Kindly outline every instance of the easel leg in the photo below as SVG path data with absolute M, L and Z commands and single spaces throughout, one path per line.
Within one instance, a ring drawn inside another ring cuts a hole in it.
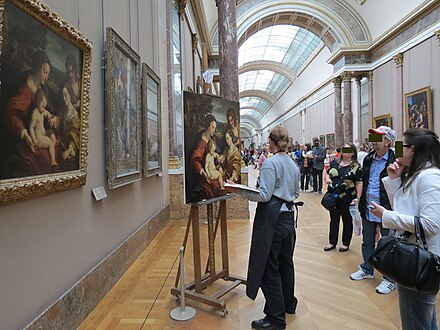
M 213 204 L 208 204 L 207 207 L 207 211 L 208 233 L 209 255 L 208 259 L 210 276 L 214 277 L 215 275 L 215 239 L 214 235 L 213 216 Z
M 200 242 L 200 233 L 199 214 L 197 205 L 191 205 L 192 217 L 193 239 L 193 247 L 194 267 L 195 289 L 195 293 L 202 293 L 201 278 L 201 265 Z
M 226 273 L 225 280 L 229 278 L 228 245 L 227 221 L 226 216 L 226 201 L 224 200 L 220 202 L 219 216 L 221 225 L 221 236 L 222 258 L 222 266 Z

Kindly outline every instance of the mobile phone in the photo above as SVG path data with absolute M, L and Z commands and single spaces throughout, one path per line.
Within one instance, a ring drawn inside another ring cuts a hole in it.
M 371 205 L 367 205 L 367 206 L 370 210 L 374 210 L 377 208 L 375 206 Z

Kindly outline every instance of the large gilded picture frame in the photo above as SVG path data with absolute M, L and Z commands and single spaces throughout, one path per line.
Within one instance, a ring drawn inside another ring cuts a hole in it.
M 143 164 L 144 176 L 148 177 L 162 172 L 162 167 L 161 128 L 161 82 L 158 76 L 147 64 L 143 63 L 142 66 L 142 97 L 143 119 L 143 144 L 144 166 Z
M 113 189 L 142 179 L 141 121 L 141 71 L 140 56 L 109 26 L 106 31 L 106 68 L 105 72 L 106 92 L 107 168 L 108 182 L 109 188 Z
M 75 188 L 84 185 L 86 181 L 89 101 L 92 44 L 84 35 L 45 4 L 36 0 L 0 0 L 0 70 L 1 74 L 0 97 L 0 205 L 44 195 L 51 192 Z
M 415 127 L 433 129 L 433 120 L 432 116 L 433 112 L 431 96 L 431 92 L 430 85 L 411 92 L 406 94 L 405 93 L 406 124 L 406 128 L 411 128 Z

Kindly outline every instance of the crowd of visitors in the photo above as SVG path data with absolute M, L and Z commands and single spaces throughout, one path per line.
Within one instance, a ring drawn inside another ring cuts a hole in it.
M 285 276 L 291 277 L 293 248 L 282 254 L 278 245 L 272 245 L 285 230 L 292 232 L 294 242 L 295 230 L 286 225 L 289 218 L 285 212 L 290 212 L 282 205 L 287 205 L 298 196 L 299 192 L 305 192 L 321 194 L 326 191 L 331 192 L 336 200 L 334 208 L 329 211 L 329 230 L 328 243 L 323 250 L 327 252 L 337 249 L 340 223 L 342 217 L 342 243 L 339 247 L 338 252 L 349 252 L 353 231 L 352 214 L 356 214 L 362 225 L 362 260 L 357 271 L 349 276 L 351 280 L 358 281 L 376 278 L 374 268 L 369 262 L 380 236 L 396 236 L 405 233 L 413 240 L 414 226 L 414 217 L 419 217 L 427 238 L 429 251 L 440 254 L 440 176 L 440 142 L 436 132 L 422 128 L 411 128 L 404 132 L 399 152 L 393 147 L 397 132 L 386 126 L 369 129 L 369 134 L 377 136 L 372 142 L 356 146 L 348 141 L 338 149 L 325 148 L 315 137 L 313 144 L 300 144 L 288 148 L 286 141 L 287 132 L 279 127 L 270 133 L 269 144 L 260 149 L 253 146 L 240 152 L 246 165 L 255 166 L 260 172 L 260 195 L 247 194 L 246 198 L 259 202 L 255 220 L 252 244 L 257 246 L 257 231 L 271 223 L 272 229 L 269 241 L 273 239 L 268 262 L 259 264 L 258 279 L 254 278 L 255 266 L 250 260 L 249 268 L 252 292 L 247 293 L 253 300 L 260 286 L 266 298 L 265 318 L 251 323 L 254 329 L 285 329 L 285 312 L 295 311 L 297 302 L 292 286 L 285 292 L 284 284 L 276 283 Z M 435 310 L 436 296 L 407 288 L 384 276 L 376 288 L 376 293 L 385 294 L 398 290 L 402 329 L 438 329 Z M 278 216 L 267 214 L 269 205 L 276 208 Z M 289 274 L 281 273 L 281 264 L 289 264 Z M 288 156 L 296 166 L 290 168 L 283 162 Z M 251 260 L 257 251 L 251 250 Z M 294 283 L 294 278 L 287 283 Z M 276 206 L 272 205 L 276 199 Z

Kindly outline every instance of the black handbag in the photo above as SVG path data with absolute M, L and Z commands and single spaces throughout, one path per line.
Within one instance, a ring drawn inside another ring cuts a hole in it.
M 407 242 L 407 238 L 412 234 L 407 232 L 402 237 L 395 237 L 385 236 L 380 239 L 374 252 L 369 259 L 369 263 L 381 273 L 388 278 L 401 286 L 411 290 L 415 290 L 434 295 L 438 293 L 440 282 L 440 257 L 437 255 L 428 251 L 426 240 L 423 228 L 420 222 L 420 218 L 416 216 L 414 220 L 416 243 Z M 421 240 L 423 246 L 419 245 Z
M 324 195 L 321 201 L 321 205 L 328 210 L 331 211 L 337 208 L 337 198 L 339 197 L 335 197 L 335 194 L 336 193 L 327 191 Z

